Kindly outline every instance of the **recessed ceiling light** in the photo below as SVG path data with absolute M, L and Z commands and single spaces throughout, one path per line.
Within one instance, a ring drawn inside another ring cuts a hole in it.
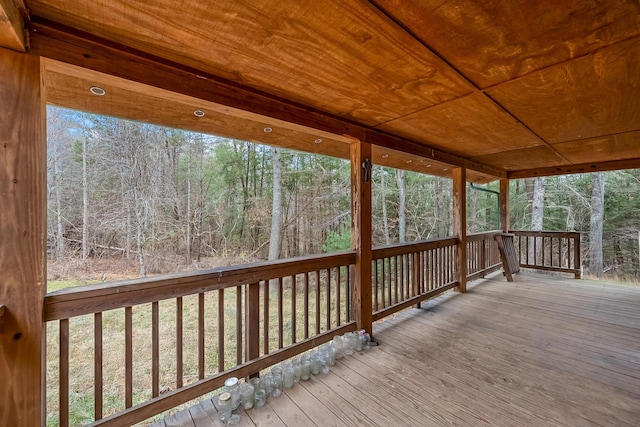
M 384 154 L 380 156 L 382 157 L 381 158 L 385 159 L 388 158 L 389 155 L 388 154 Z
M 95 95 L 99 96 L 103 96 L 107 93 L 106 92 L 103 88 L 97 86 L 93 86 L 88 90 Z
M 431 167 L 431 164 L 427 164 L 426 166 L 427 168 Z
M 205 112 L 201 110 L 198 109 L 193 112 L 196 117 L 203 117 L 205 116 Z
M 406 160 L 406 162 L 407 164 L 412 163 L 413 160 L 411 159 L 410 159 Z
M 270 133 L 274 130 L 273 129 L 269 127 L 266 127 L 262 130 L 266 133 Z
M 324 141 L 320 138 L 316 138 L 314 142 L 317 144 L 319 144 L 323 142 Z

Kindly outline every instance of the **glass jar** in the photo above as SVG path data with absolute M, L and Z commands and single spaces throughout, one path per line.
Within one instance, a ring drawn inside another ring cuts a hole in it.
M 254 404 L 254 396 L 255 390 L 253 386 L 249 383 L 243 383 L 240 387 L 240 396 L 242 407 L 246 410 L 253 408 Z
M 363 350 L 369 350 L 371 345 L 371 339 L 370 334 L 365 332 L 365 333 L 361 335 L 363 342 Z
M 299 358 L 294 358 L 292 362 L 293 367 L 294 371 L 294 382 L 298 382 L 300 381 L 301 373 L 301 359 Z
M 237 377 L 231 377 L 225 380 L 224 387 L 224 391 L 229 392 L 231 397 L 232 410 L 236 410 L 240 405 L 240 392 L 239 381 Z
M 310 374 L 310 370 L 311 364 L 309 360 L 304 360 L 306 361 L 302 361 L 301 368 L 301 381 L 305 381 L 309 380 Z
M 344 334 L 343 339 L 343 351 L 346 356 L 349 356 L 353 354 L 355 347 L 356 334 L 353 332 L 348 332 Z
M 329 351 L 331 351 L 327 349 L 323 349 L 320 353 L 319 358 L 320 359 L 321 371 L 323 374 L 327 374 L 330 372 L 329 363 L 330 356 L 329 355 Z
M 279 373 L 273 373 L 272 376 L 272 387 L 271 394 L 269 394 L 273 397 L 279 397 L 282 393 L 282 387 L 283 379 L 281 374 Z
M 321 366 L 319 353 L 315 352 L 311 355 L 310 360 L 310 373 L 314 375 L 318 375 L 319 374 L 321 370 Z
M 334 335 L 332 342 L 333 346 L 335 349 L 335 359 L 338 360 L 342 359 L 343 355 L 343 349 L 344 341 L 342 336 L 338 335 L 336 335 L 335 337 Z
M 250 378 L 249 383 L 250 384 L 252 385 L 254 389 L 254 394 L 260 387 L 260 377 L 252 377 L 254 378 Z
M 219 395 L 218 399 L 218 403 L 217 407 L 219 419 L 224 426 L 228 425 L 232 415 L 232 397 L 230 393 L 226 391 Z
M 271 374 L 277 374 L 282 375 L 282 367 L 278 365 L 274 365 L 271 369 Z
M 283 388 L 285 389 L 289 389 L 293 387 L 294 383 L 294 377 L 295 375 L 293 366 L 288 366 L 283 369 Z
M 259 388 L 255 391 L 254 400 L 254 407 L 259 408 L 265 405 L 267 393 L 266 392 L 263 388 Z
M 260 387 L 265 390 L 266 394 L 269 395 L 272 391 L 273 384 L 272 386 L 273 375 L 271 373 L 267 373 L 262 376 L 260 382 Z
M 363 347 L 362 333 L 360 332 L 355 334 L 355 350 L 359 352 L 362 351 Z

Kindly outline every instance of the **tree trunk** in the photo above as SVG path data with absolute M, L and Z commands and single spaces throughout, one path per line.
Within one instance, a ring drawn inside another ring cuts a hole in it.
M 281 178 L 282 172 L 281 149 L 273 147 L 272 161 L 273 171 L 273 187 L 272 210 L 271 226 L 269 247 L 268 260 L 274 260 L 279 258 L 280 254 L 280 240 L 282 224 L 282 185 Z
M 399 242 L 404 243 L 406 239 L 406 202 L 405 179 L 405 171 L 398 168 L 396 176 L 398 191 L 398 210 L 399 232 Z
M 543 228 L 544 210 L 545 190 L 545 177 L 538 177 L 533 180 L 533 189 L 531 199 L 531 231 L 541 231 Z M 534 251 L 534 238 L 529 241 L 529 248 L 530 263 L 536 256 L 536 259 L 541 259 L 540 255 L 541 253 L 541 244 L 539 244 L 535 254 Z
M 85 131 L 86 125 L 84 119 L 84 114 L 82 114 L 83 123 L 82 148 L 82 182 L 83 204 L 83 208 L 82 241 L 82 256 L 83 264 L 86 266 L 88 255 L 88 218 L 89 214 L 88 207 L 88 181 L 86 136 Z
M 383 221 L 383 231 L 386 245 L 390 245 L 390 238 L 388 222 L 388 216 L 386 203 L 386 189 L 385 170 L 381 168 L 380 172 L 381 180 L 382 209 Z
M 590 216 L 589 247 L 589 270 L 591 274 L 599 278 L 603 277 L 603 254 L 602 250 L 603 242 L 604 197 L 605 192 L 606 172 L 598 172 L 593 174 Z

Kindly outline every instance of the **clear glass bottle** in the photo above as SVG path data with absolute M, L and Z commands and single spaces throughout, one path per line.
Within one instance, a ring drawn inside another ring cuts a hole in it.
M 270 373 L 269 373 L 262 375 L 260 383 L 260 387 L 266 391 L 267 397 L 271 393 L 273 385 L 272 386 L 273 375 Z
M 313 352 L 310 358 L 310 373 L 314 375 L 318 375 L 321 371 L 321 366 L 319 353 L 317 352 Z
M 302 363 L 300 358 L 294 358 L 292 362 L 293 367 L 294 371 L 294 382 L 298 382 L 300 381 L 301 373 L 301 367 Z
M 363 331 L 361 331 L 355 334 L 355 350 L 359 352 L 363 350 L 363 344 L 362 335 Z
M 295 374 L 293 366 L 288 366 L 284 368 L 283 369 L 283 388 L 285 389 L 289 389 L 293 387 Z
M 348 332 L 344 334 L 343 339 L 343 351 L 346 356 L 349 356 L 353 354 L 355 347 L 355 339 L 356 337 L 355 332 Z
M 363 350 L 369 350 L 371 345 L 371 339 L 370 334 L 365 332 L 362 336 L 363 338 Z
M 310 372 L 311 362 L 307 360 L 301 362 L 301 381 L 305 381 L 309 380 L 310 376 Z
M 237 377 L 231 377 L 226 379 L 224 385 L 224 390 L 230 393 L 231 397 L 232 410 L 236 410 L 240 405 L 240 392 L 239 381 Z
M 271 394 L 269 394 L 273 397 L 279 397 L 282 393 L 282 385 L 283 381 L 282 374 L 278 373 L 273 373 L 272 376 L 272 387 Z
M 240 396 L 242 407 L 246 410 L 253 408 L 254 404 L 254 396 L 255 390 L 253 386 L 249 383 L 245 383 L 241 384 L 240 389 Z
M 333 337 L 332 343 L 336 353 L 335 355 L 335 359 L 338 360 L 342 359 L 343 355 L 343 347 L 344 343 L 343 336 L 339 335 L 337 335 Z
M 265 405 L 267 393 L 266 392 L 263 388 L 259 388 L 255 391 L 254 400 L 254 407 L 259 408 Z
M 226 426 L 229 424 L 232 414 L 232 403 L 231 399 L 232 399 L 231 393 L 226 391 L 219 395 L 218 399 L 218 403 L 217 407 L 219 419 L 224 426 Z

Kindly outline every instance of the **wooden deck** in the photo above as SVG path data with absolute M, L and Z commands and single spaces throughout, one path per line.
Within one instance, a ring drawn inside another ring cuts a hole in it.
M 447 426 L 458 425 L 525 426 L 640 425 L 640 287 L 613 285 L 527 273 L 515 276 L 515 282 L 508 283 L 500 276 L 473 284 L 467 294 L 447 293 L 423 305 L 423 309 L 410 309 L 377 325 L 374 330 L 380 346 L 340 361 L 330 373 L 298 384 L 278 398 L 269 398 L 267 406 L 241 413 L 241 426 Z M 207 401 L 155 424 L 159 426 L 219 426 L 213 402 Z

